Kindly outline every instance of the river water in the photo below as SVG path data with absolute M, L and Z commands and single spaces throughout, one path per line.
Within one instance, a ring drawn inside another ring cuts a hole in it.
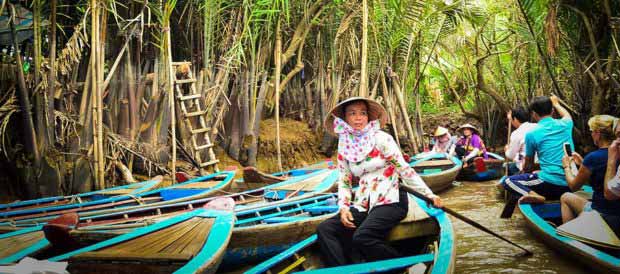
M 446 206 L 472 219 L 533 252 L 533 256 L 526 258 L 516 256 L 520 250 L 505 242 L 473 227 L 455 218 L 451 217 L 457 236 L 457 253 L 455 273 L 577 273 L 592 273 L 570 259 L 552 250 L 541 242 L 527 229 L 523 216 L 516 210 L 511 219 L 499 219 L 504 205 L 503 199 L 495 187 L 496 180 L 486 182 L 469 182 L 455 183 L 455 186 L 439 194 Z

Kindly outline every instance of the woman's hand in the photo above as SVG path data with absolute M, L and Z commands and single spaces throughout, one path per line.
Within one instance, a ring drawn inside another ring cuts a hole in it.
M 581 166 L 583 161 L 583 157 L 579 154 L 575 152 L 572 153 L 572 158 L 576 165 Z
M 572 158 L 567 155 L 564 155 L 562 159 L 562 167 L 565 168 L 570 166 L 571 159 Z
M 351 212 L 350 213 L 350 209 L 348 208 L 343 207 L 340 211 L 340 219 L 343 225 L 348 228 L 356 228 L 355 224 L 353 222 L 354 219 Z
M 614 140 L 608 149 L 608 157 L 609 161 L 618 161 L 620 158 L 620 138 Z
M 429 199 L 431 199 L 433 203 L 433 206 L 437 208 L 442 208 L 443 206 L 441 198 L 439 196 L 434 195 L 429 197 Z

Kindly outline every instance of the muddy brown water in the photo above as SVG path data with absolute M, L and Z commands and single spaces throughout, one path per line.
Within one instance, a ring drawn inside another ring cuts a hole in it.
M 572 260 L 552 250 L 541 242 L 527 229 L 523 216 L 516 210 L 511 219 L 499 219 L 504 205 L 503 199 L 495 187 L 496 180 L 486 182 L 459 182 L 453 187 L 440 194 L 446 206 L 472 219 L 533 252 L 533 256 L 526 258 L 516 256 L 520 250 L 503 241 L 481 231 L 455 218 L 451 217 L 456 234 L 457 242 L 457 253 L 455 273 L 593 273 Z

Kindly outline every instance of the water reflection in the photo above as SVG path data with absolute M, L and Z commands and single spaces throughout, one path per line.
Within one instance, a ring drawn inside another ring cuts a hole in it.
M 500 215 L 504 205 L 494 185 L 494 181 L 479 183 L 462 183 L 441 194 L 445 205 L 482 224 L 533 252 L 534 256 L 527 258 L 515 256 L 522 251 L 507 243 L 456 219 L 452 218 L 457 237 L 457 246 L 456 273 L 589 273 L 584 268 L 550 249 L 541 242 L 537 241 L 534 235 L 526 228 L 524 219 L 517 209 L 511 219 L 499 219 Z

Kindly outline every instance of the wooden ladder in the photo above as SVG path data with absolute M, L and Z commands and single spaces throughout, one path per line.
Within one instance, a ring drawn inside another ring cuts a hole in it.
M 216 157 L 213 151 L 214 144 L 211 141 L 209 136 L 211 132 L 211 128 L 207 127 L 206 118 L 208 114 L 204 106 L 204 100 L 202 94 L 197 92 L 195 84 L 196 80 L 193 76 L 190 66 L 187 73 L 187 78 L 181 79 L 177 79 L 177 68 L 182 65 L 191 66 L 191 62 L 184 61 L 182 62 L 172 62 L 176 97 L 180 107 L 184 125 L 187 129 L 191 140 L 191 148 L 194 157 L 199 166 L 201 171 L 206 169 L 211 166 L 215 172 L 219 171 L 217 164 L 219 161 Z

